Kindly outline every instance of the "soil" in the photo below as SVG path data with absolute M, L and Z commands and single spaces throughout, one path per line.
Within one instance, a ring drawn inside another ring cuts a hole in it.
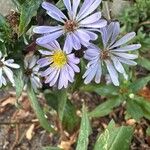
M 5 92 L 1 91 L 0 94 L 0 150 L 42 150 L 42 147 L 49 146 L 59 146 L 64 147 L 65 150 L 75 150 L 75 142 L 72 138 L 70 134 L 70 141 L 61 141 L 60 136 L 57 134 L 48 133 L 40 127 L 39 123 L 31 107 L 26 94 L 27 93 L 23 93 L 23 96 L 19 100 L 20 105 L 16 103 L 15 92 L 11 91 L 7 91 Z M 93 150 L 93 146 L 96 140 L 98 134 L 102 132 L 107 126 L 109 122 L 113 119 L 119 125 L 132 125 L 135 129 L 134 137 L 132 141 L 131 150 L 150 150 L 150 137 L 146 136 L 146 130 L 150 124 L 149 120 L 143 119 L 139 122 L 137 122 L 133 119 L 125 120 L 125 112 L 124 106 L 123 104 L 117 108 L 115 108 L 113 112 L 108 116 L 95 119 L 91 120 L 92 122 L 92 127 L 93 131 L 89 138 L 90 142 L 89 147 L 88 145 L 88 150 Z M 102 103 L 105 99 L 101 97 L 94 93 L 85 93 L 77 92 L 72 95 L 71 100 L 80 111 L 83 99 L 90 110 L 97 106 L 98 104 Z M 44 108 L 47 108 L 45 101 L 41 95 L 38 100 Z M 50 122 L 54 122 L 51 116 L 48 116 Z M 77 133 L 74 134 L 77 135 Z

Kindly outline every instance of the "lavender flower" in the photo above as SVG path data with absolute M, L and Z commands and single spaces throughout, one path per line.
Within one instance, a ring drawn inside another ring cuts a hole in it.
M 18 69 L 20 66 L 17 64 L 15 64 L 13 59 L 11 59 L 5 60 L 5 56 L 2 56 L 2 54 L 0 51 L 0 87 L 1 89 L 2 85 L 6 86 L 7 85 L 6 78 L 7 77 L 9 79 L 13 86 L 15 86 L 14 82 L 13 73 L 11 69 L 10 68 Z
M 80 0 L 73 0 L 73 2 L 70 1 L 72 0 L 63 0 L 64 3 L 68 11 L 68 17 L 63 14 L 57 7 L 47 2 L 42 2 L 42 6 L 46 11 L 47 9 L 47 14 L 56 20 L 60 22 L 61 22 L 61 24 L 57 26 L 43 26 L 35 27 L 32 31 L 38 34 L 42 34 L 43 36 L 37 39 L 37 44 L 45 44 L 57 39 L 58 38 L 62 35 L 64 34 L 66 38 L 65 41 L 65 45 L 66 49 L 65 50 L 67 54 L 71 52 L 73 47 L 76 50 L 80 49 L 82 45 L 87 46 L 91 43 L 88 42 L 91 40 L 95 40 L 99 37 L 95 33 L 90 30 L 96 30 L 97 28 L 101 28 L 105 26 L 106 26 L 107 22 L 105 20 L 101 19 L 101 12 L 94 12 L 95 10 L 99 5 L 101 1 L 102 0 L 85 0 L 82 5 L 78 13 L 77 12 L 80 2 Z
M 136 62 L 132 61 L 138 57 L 136 54 L 129 54 L 128 51 L 131 52 L 131 51 L 139 49 L 141 46 L 140 44 L 135 44 L 124 46 L 124 44 L 131 40 L 131 39 L 135 37 L 135 32 L 128 33 L 119 40 L 116 40 L 118 36 L 120 31 L 120 27 L 118 22 L 113 22 L 101 30 L 103 45 L 103 49 L 101 49 L 98 47 L 94 45 L 90 46 L 85 52 L 85 56 L 84 54 L 85 59 L 89 60 L 89 62 L 87 66 L 87 70 L 83 76 L 84 79 L 85 77 L 85 84 L 90 83 L 94 78 L 96 83 L 100 83 L 102 72 L 102 65 L 104 65 L 105 64 L 110 76 L 112 81 L 115 86 L 119 86 L 118 75 L 117 71 L 118 72 L 124 75 L 125 79 L 127 79 L 127 76 L 125 71 L 121 63 L 133 66 L 136 65 Z
M 37 65 L 37 61 L 39 58 L 38 56 L 32 55 L 28 55 L 30 56 L 26 56 L 24 60 L 25 72 L 24 80 L 27 84 L 28 81 L 30 81 L 32 86 L 35 92 L 36 91 L 38 90 L 36 89 L 42 88 L 42 85 L 40 80 L 39 71 L 40 67 L 39 69 L 39 65 Z M 26 89 L 26 84 L 25 87 Z
M 49 50 L 39 50 L 39 51 L 43 56 L 43 58 L 39 59 L 37 63 L 41 66 L 39 67 L 43 67 L 47 66 L 47 68 L 45 71 L 41 72 L 41 76 L 45 77 L 45 83 L 49 83 L 50 88 L 51 87 L 55 85 L 60 89 L 64 87 L 65 88 L 67 88 L 68 84 L 68 82 L 71 82 L 71 84 L 74 80 L 75 72 L 79 72 L 80 70 L 78 66 L 77 65 L 75 65 L 79 63 L 79 59 L 74 56 L 76 55 L 72 54 L 66 54 L 65 49 L 65 45 L 62 51 L 59 44 L 57 41 L 53 41 L 55 42 L 50 42 L 52 43 L 41 45 L 44 47 L 48 49 Z

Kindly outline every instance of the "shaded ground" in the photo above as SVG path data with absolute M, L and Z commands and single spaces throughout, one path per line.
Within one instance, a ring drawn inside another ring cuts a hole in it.
M 14 92 L 5 93 L 1 92 L 0 105 L 0 150 L 41 150 L 43 146 L 49 146 L 47 145 L 56 146 L 61 145 L 60 136 L 56 134 L 55 135 L 47 133 L 41 128 L 30 106 L 29 102 L 25 93 L 23 95 L 20 99 L 21 108 L 16 108 L 15 103 L 16 101 Z M 139 123 L 132 119 L 128 120 L 124 120 L 125 113 L 124 105 L 117 108 L 108 116 L 92 120 L 92 126 L 93 132 L 90 136 L 89 150 L 92 150 L 98 133 L 102 132 L 107 126 L 107 125 L 112 118 L 119 125 L 132 125 L 135 129 L 134 137 L 132 141 L 131 150 L 150 150 L 150 137 L 146 136 L 146 130 L 150 123 L 150 122 L 143 118 Z M 80 109 L 82 103 L 82 99 L 84 99 L 89 108 L 89 109 L 93 109 L 97 105 L 104 101 L 104 99 L 97 95 L 93 93 L 92 94 L 86 93 L 74 93 L 72 96 L 72 100 L 76 106 Z M 72 141 L 68 141 L 64 144 L 69 143 L 71 144 L 68 146 L 65 145 L 65 150 L 74 150 L 75 146 Z M 46 107 L 45 100 L 40 96 L 39 100 L 43 107 Z M 54 123 L 54 121 L 49 115 L 49 120 Z

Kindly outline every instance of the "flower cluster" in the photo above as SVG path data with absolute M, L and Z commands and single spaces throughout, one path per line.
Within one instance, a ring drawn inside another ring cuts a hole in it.
M 80 72 L 80 68 L 76 65 L 80 63 L 80 59 L 75 57 L 74 50 L 80 50 L 83 46 L 87 48 L 84 53 L 84 57 L 88 62 L 86 69 L 86 71 L 83 76 L 84 82 L 86 84 L 90 83 L 94 79 L 96 83 L 100 83 L 102 74 L 103 66 L 107 69 L 109 74 L 112 81 L 115 86 L 119 86 L 118 73 L 124 74 L 123 75 L 126 80 L 128 77 L 124 68 L 122 64 L 136 65 L 136 61 L 132 61 L 138 57 L 136 54 L 127 53 L 138 49 L 142 46 L 139 44 L 133 44 L 125 46 L 123 45 L 135 37 L 135 33 L 133 32 L 127 34 L 118 40 L 118 38 L 120 31 L 120 26 L 118 22 L 112 22 L 107 25 L 107 21 L 101 18 L 101 12 L 96 11 L 100 4 L 101 0 L 85 0 L 80 6 L 80 0 L 63 0 L 65 6 L 67 11 L 67 16 L 60 10 L 55 6 L 47 2 L 43 2 L 42 5 L 48 15 L 59 22 L 59 25 L 55 26 L 39 26 L 34 28 L 32 32 L 43 35 L 37 39 L 36 42 L 39 46 L 43 47 L 44 49 L 38 51 L 42 54 L 42 58 L 37 61 L 38 64 L 43 70 L 40 75 L 45 78 L 45 83 L 47 83 L 51 86 L 55 86 L 59 89 L 68 87 L 68 83 L 74 81 L 75 72 L 76 73 Z M 97 36 L 100 35 L 102 40 L 103 46 L 99 47 L 90 42 L 96 40 L 100 42 L 100 38 Z M 62 50 L 60 45 L 56 39 L 60 40 L 61 35 L 64 37 L 64 45 Z

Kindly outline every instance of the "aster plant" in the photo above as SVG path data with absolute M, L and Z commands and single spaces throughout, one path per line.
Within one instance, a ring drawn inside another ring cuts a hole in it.
M 138 34 L 142 30 L 138 28 L 144 24 L 139 22 L 128 34 L 125 29 L 124 24 L 118 20 L 117 16 L 113 17 L 113 11 L 108 4 L 108 0 L 103 1 L 99 0 L 60 0 L 56 3 L 57 0 L 33 0 L 27 1 L 13 0 L 18 12 L 12 13 L 6 17 L 0 16 L 0 91 L 9 89 L 16 90 L 16 99 L 19 103 L 23 92 L 27 92 L 28 98 L 41 126 L 48 132 L 51 132 L 52 138 L 58 137 L 57 148 L 52 146 L 52 149 L 74 149 L 75 145 L 77 150 L 84 150 L 91 149 L 98 150 L 109 149 L 110 146 L 112 150 L 120 149 L 121 150 L 128 150 L 134 131 L 133 127 L 125 126 L 118 127 L 120 122 L 116 126 L 113 120 L 111 121 L 104 133 L 100 132 L 98 139 L 91 147 L 89 139 L 92 129 L 93 118 L 107 117 L 106 120 L 110 120 L 110 114 L 116 107 L 124 111 L 124 124 L 126 125 L 127 119 L 134 119 L 140 122 L 141 117 L 150 120 L 150 103 L 146 101 L 138 92 L 147 85 L 150 80 L 149 70 L 150 63 L 147 59 L 148 53 L 141 52 L 142 47 L 138 39 L 148 36 L 146 32 L 144 37 Z M 113 142 L 112 137 L 117 137 Z M 144 25 L 143 29 L 149 29 Z M 103 124 L 104 128 L 107 126 Z M 65 147 L 66 145 L 71 147 Z

